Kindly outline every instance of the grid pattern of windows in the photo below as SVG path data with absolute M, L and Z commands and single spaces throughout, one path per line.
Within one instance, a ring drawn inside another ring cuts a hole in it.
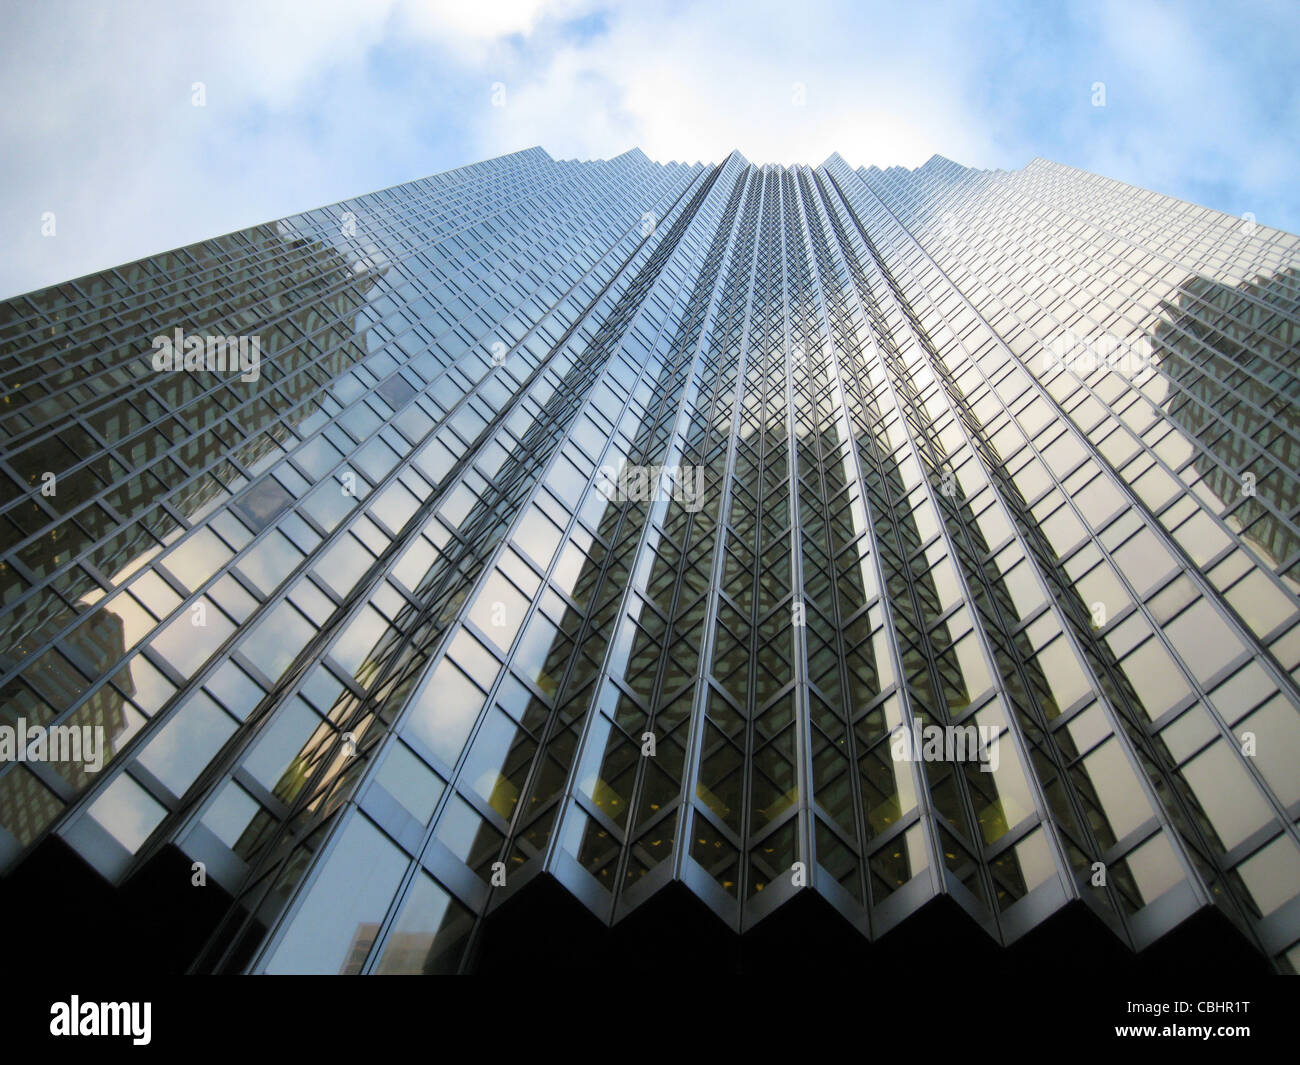
M 742 932 L 802 891 L 815 891 L 866 936 L 879 936 L 945 894 L 993 938 L 1009 944 L 1068 904 L 1086 904 L 1121 941 L 1139 950 L 1202 909 L 1217 908 L 1282 970 L 1300 968 L 1300 382 L 1300 239 L 1040 159 L 1016 172 L 976 172 L 937 156 L 920 169 L 754 166 L 734 152 L 720 165 L 655 164 L 637 150 L 604 162 L 557 161 L 535 148 L 171 252 L 0 304 L 0 723 L 17 735 L 74 726 L 104 735 L 103 767 L 11 749 L 0 764 L 0 869 L 15 868 L 55 833 L 118 883 L 174 844 L 236 900 L 194 966 L 207 971 L 441 973 L 470 966 L 485 919 L 544 872 L 610 924 L 677 882 Z M 157 369 L 160 337 L 200 361 Z M 977 734 L 980 758 L 950 741 Z

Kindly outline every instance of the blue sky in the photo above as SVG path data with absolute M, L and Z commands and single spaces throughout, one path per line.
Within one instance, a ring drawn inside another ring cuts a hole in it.
M 534 144 L 561 158 L 602 158 L 638 145 L 656 160 L 719 160 L 734 147 L 755 162 L 819 162 L 836 149 L 852 164 L 917 166 L 936 151 L 968 166 L 1018 168 L 1037 154 L 1295 232 L 1300 226 L 1300 2 L 1166 3 L 1155 0 L 1096 0 L 1088 3 L 860 2 L 594 2 L 590 0 L 226 0 L 0 1 L 6 31 L 0 42 L 0 182 L 0 299 L 211 236 Z M 195 82 L 204 83 L 205 107 L 191 105 Z M 45 212 L 54 212 L 54 236 L 41 235 Z M 1105 107 L 1093 106 L 1097 82 L 1105 85 Z M 504 106 L 492 105 L 496 84 L 504 86 Z

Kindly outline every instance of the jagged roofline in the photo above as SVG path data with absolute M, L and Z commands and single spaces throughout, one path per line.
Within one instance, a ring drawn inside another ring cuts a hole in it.
M 736 148 L 722 157 L 723 163 L 734 157 L 741 165 L 756 166 L 761 169 L 772 168 L 787 169 L 808 166 L 815 168 L 825 167 L 837 161 L 852 168 L 839 151 L 834 151 L 819 164 L 801 163 L 796 164 L 758 163 L 751 160 Z M 668 165 L 687 162 L 676 158 L 665 161 L 651 158 L 639 147 L 633 147 L 606 160 L 595 157 L 588 159 L 574 159 L 574 161 L 613 161 L 625 159 L 644 159 L 659 165 Z M 912 168 L 898 166 L 888 167 L 883 170 L 903 170 L 910 172 L 922 170 L 937 163 L 951 163 L 962 166 L 946 156 L 936 153 L 919 166 Z M 562 157 L 554 155 L 541 146 L 533 146 L 523 152 L 539 151 L 553 161 L 561 161 Z M 693 165 L 717 165 L 716 161 L 695 160 Z M 864 168 L 871 172 L 881 172 L 882 168 L 872 165 Z M 506 153 L 510 155 L 524 153 Z

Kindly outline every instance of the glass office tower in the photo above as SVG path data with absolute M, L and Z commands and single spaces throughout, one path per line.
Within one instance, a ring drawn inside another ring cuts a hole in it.
M 1018 172 L 972 170 L 936 156 L 918 170 L 852 168 L 837 154 L 818 167 L 657 164 L 636 150 L 605 162 L 556 161 L 537 147 L 178 250 L 0 303 L 1 560 L 0 869 L 16 885 L 61 855 L 101 883 L 220 903 L 183 967 L 198 972 L 417 973 L 473 970 L 504 914 L 554 918 L 559 897 L 611 931 L 682 898 L 736 939 L 815 904 L 865 946 L 945 912 L 1000 951 L 1069 914 L 1127 953 L 1209 920 L 1284 973 L 1300 967 L 1300 238 L 1038 158 Z

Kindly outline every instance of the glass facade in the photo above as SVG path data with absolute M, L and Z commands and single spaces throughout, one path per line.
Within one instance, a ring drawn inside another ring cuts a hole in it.
M 174 848 L 232 900 L 192 967 L 199 972 L 404 973 L 465 971 L 494 912 L 543 877 L 611 926 L 675 883 L 740 934 L 808 891 L 873 941 L 943 895 L 995 942 L 1010 945 L 1066 907 L 1085 907 L 1118 942 L 1138 952 L 1196 915 L 1215 910 L 1282 972 L 1300 965 L 1300 238 L 1038 158 L 1017 172 L 971 170 L 937 156 L 916 170 L 852 168 L 837 154 L 818 167 L 656 164 L 637 149 L 608 161 L 556 161 L 537 147 L 150 258 L 0 303 L 0 726 L 0 870 L 12 875 L 55 838 L 116 885 Z M 101 766 L 56 747 L 61 726 L 102 737 Z

